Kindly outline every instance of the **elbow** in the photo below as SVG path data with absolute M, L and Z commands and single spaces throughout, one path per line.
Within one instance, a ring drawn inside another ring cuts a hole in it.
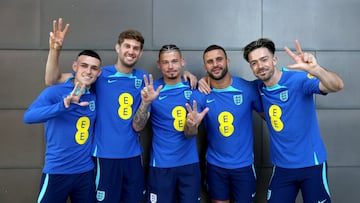
M 54 82 L 58 80 L 57 79 L 53 79 L 46 77 L 45 78 L 45 84 L 46 86 L 50 86 L 56 84 L 56 82 Z
M 194 133 L 190 134 L 185 132 L 184 134 L 186 138 L 190 139 L 196 136 L 196 132 L 194 135 Z
M 344 85 L 343 80 L 340 79 L 338 83 L 337 90 L 338 91 L 342 90 L 344 87 Z
M 24 123 L 29 124 L 33 124 L 34 122 L 31 118 L 31 117 L 26 114 L 24 114 L 23 121 Z
M 47 86 L 51 86 L 52 85 L 51 82 L 45 79 L 45 85 Z
M 344 88 L 344 84 L 342 80 L 340 79 L 338 79 L 337 83 L 335 84 L 337 85 L 335 85 L 331 88 L 331 92 L 337 92 L 343 89 Z
M 134 131 L 138 133 L 139 133 L 143 130 L 145 126 L 141 126 L 137 124 L 136 125 L 133 121 L 132 126 Z

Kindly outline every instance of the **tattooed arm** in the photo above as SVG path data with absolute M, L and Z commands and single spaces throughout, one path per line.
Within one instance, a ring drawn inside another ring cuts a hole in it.
M 132 124 L 133 127 L 136 132 L 140 132 L 145 126 L 149 118 L 150 114 L 148 111 L 152 101 L 157 98 L 159 94 L 162 87 L 162 85 L 160 86 L 155 90 L 154 89 L 153 82 L 153 78 L 151 74 L 149 76 L 149 81 L 146 75 L 144 75 L 144 78 L 145 86 L 141 91 L 141 96 L 142 100 L 140 105 L 135 114 L 133 119 Z

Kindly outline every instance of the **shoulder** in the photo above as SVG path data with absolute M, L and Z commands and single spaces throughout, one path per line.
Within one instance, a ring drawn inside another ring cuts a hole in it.
M 246 85 L 252 85 L 252 83 L 251 83 L 252 81 L 249 81 L 243 78 L 236 76 L 232 76 L 233 82 L 233 83 L 237 84 Z
M 149 75 L 149 73 L 143 70 L 139 69 L 133 69 L 132 75 L 133 73 L 134 76 L 141 77 L 142 79 L 143 75 Z
M 107 66 L 103 66 L 102 68 L 102 72 L 100 76 L 106 76 L 111 75 L 117 72 L 115 67 L 114 65 L 111 65 Z
M 242 90 L 252 90 L 257 89 L 258 86 L 262 84 L 263 83 L 259 80 L 257 80 L 249 81 L 239 77 L 233 76 L 233 86 Z

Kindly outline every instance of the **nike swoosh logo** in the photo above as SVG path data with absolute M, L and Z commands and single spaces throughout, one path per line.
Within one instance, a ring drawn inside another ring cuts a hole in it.
M 325 199 L 321 201 L 318 201 L 318 203 L 324 203 L 328 200 L 326 199 Z
M 206 102 L 207 103 L 211 103 L 215 101 L 215 99 L 210 99 L 212 100 L 207 99 Z
M 108 83 L 113 83 L 117 81 L 117 80 L 112 79 L 114 80 L 108 79 Z
M 168 97 L 166 96 L 159 96 L 159 100 L 163 100 L 164 99 Z

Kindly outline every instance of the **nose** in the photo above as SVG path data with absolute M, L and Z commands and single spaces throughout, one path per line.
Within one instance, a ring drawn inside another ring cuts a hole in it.
M 87 74 L 91 74 L 91 67 L 87 67 L 85 71 Z
M 132 47 L 130 47 L 128 51 L 129 54 L 133 54 L 135 51 L 136 50 Z

